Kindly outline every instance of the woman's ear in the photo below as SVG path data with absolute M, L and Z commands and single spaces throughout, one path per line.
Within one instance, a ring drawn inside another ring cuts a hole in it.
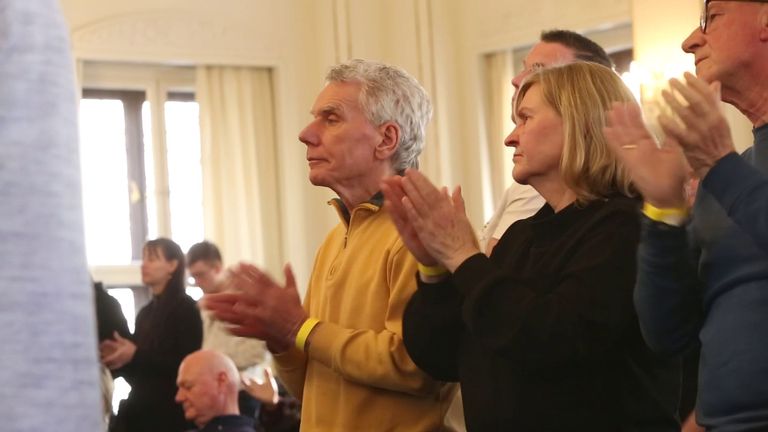
M 179 261 L 174 259 L 175 260 L 169 260 L 168 262 L 170 263 L 171 267 L 171 273 L 172 275 L 174 271 L 175 272 L 179 264 Z
M 394 122 L 388 121 L 379 126 L 382 139 L 377 145 L 375 149 L 375 154 L 378 159 L 383 160 L 390 159 L 397 149 L 399 145 L 401 132 L 399 126 Z

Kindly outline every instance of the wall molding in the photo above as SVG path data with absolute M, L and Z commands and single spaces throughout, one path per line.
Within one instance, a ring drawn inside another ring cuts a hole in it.
M 266 54 L 275 50 L 271 40 L 260 36 L 253 28 L 236 23 L 212 19 L 186 11 L 174 10 L 159 10 L 146 12 L 115 15 L 92 21 L 72 29 L 73 50 L 77 58 L 90 60 L 111 61 L 159 62 L 191 65 L 196 64 L 224 64 L 258 66 L 272 66 L 277 62 L 273 55 Z

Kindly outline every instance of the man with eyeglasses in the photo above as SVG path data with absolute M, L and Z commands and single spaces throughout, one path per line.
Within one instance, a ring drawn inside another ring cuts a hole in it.
M 709 431 L 768 431 L 768 237 L 768 5 L 766 1 L 713 1 L 705 1 L 701 24 L 683 41 L 682 50 L 695 56 L 696 76 L 687 73 L 684 80 L 670 79 L 671 90 L 662 93 L 673 115 L 661 115 L 658 120 L 666 137 L 660 149 L 644 127 L 638 110 L 615 106 L 605 133 L 616 152 L 624 160 L 645 200 L 643 230 L 639 254 L 638 281 L 635 302 L 645 338 L 654 349 L 679 354 L 700 339 L 701 343 L 697 421 Z M 734 105 L 753 122 L 754 145 L 740 156 L 736 153 L 729 127 L 720 109 L 720 100 Z M 691 217 L 687 213 L 683 191 L 686 169 L 682 154 L 701 180 Z

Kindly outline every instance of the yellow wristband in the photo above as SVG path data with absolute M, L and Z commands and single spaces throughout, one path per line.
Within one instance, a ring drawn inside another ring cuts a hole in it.
M 682 226 L 688 218 L 689 213 L 688 209 L 683 207 L 677 208 L 658 208 L 645 201 L 643 208 L 643 213 L 652 220 L 674 226 Z
M 320 321 L 314 318 L 308 318 L 301 326 L 296 336 L 295 345 L 300 351 L 304 351 L 307 339 L 310 333 L 313 329 Z
M 418 270 L 422 275 L 431 277 L 440 276 L 449 273 L 447 269 L 441 266 L 425 266 L 420 263 L 417 263 Z

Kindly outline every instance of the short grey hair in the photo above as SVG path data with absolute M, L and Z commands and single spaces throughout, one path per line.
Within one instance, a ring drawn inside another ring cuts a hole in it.
M 396 122 L 401 131 L 399 144 L 391 160 L 394 171 L 401 173 L 407 168 L 418 168 L 418 158 L 423 149 L 427 124 L 432 116 L 432 106 L 428 95 L 418 81 L 401 68 L 376 62 L 359 59 L 354 59 L 333 67 L 326 76 L 326 82 L 352 82 L 361 84 L 359 100 L 362 109 L 371 123 L 378 126 L 388 121 Z

